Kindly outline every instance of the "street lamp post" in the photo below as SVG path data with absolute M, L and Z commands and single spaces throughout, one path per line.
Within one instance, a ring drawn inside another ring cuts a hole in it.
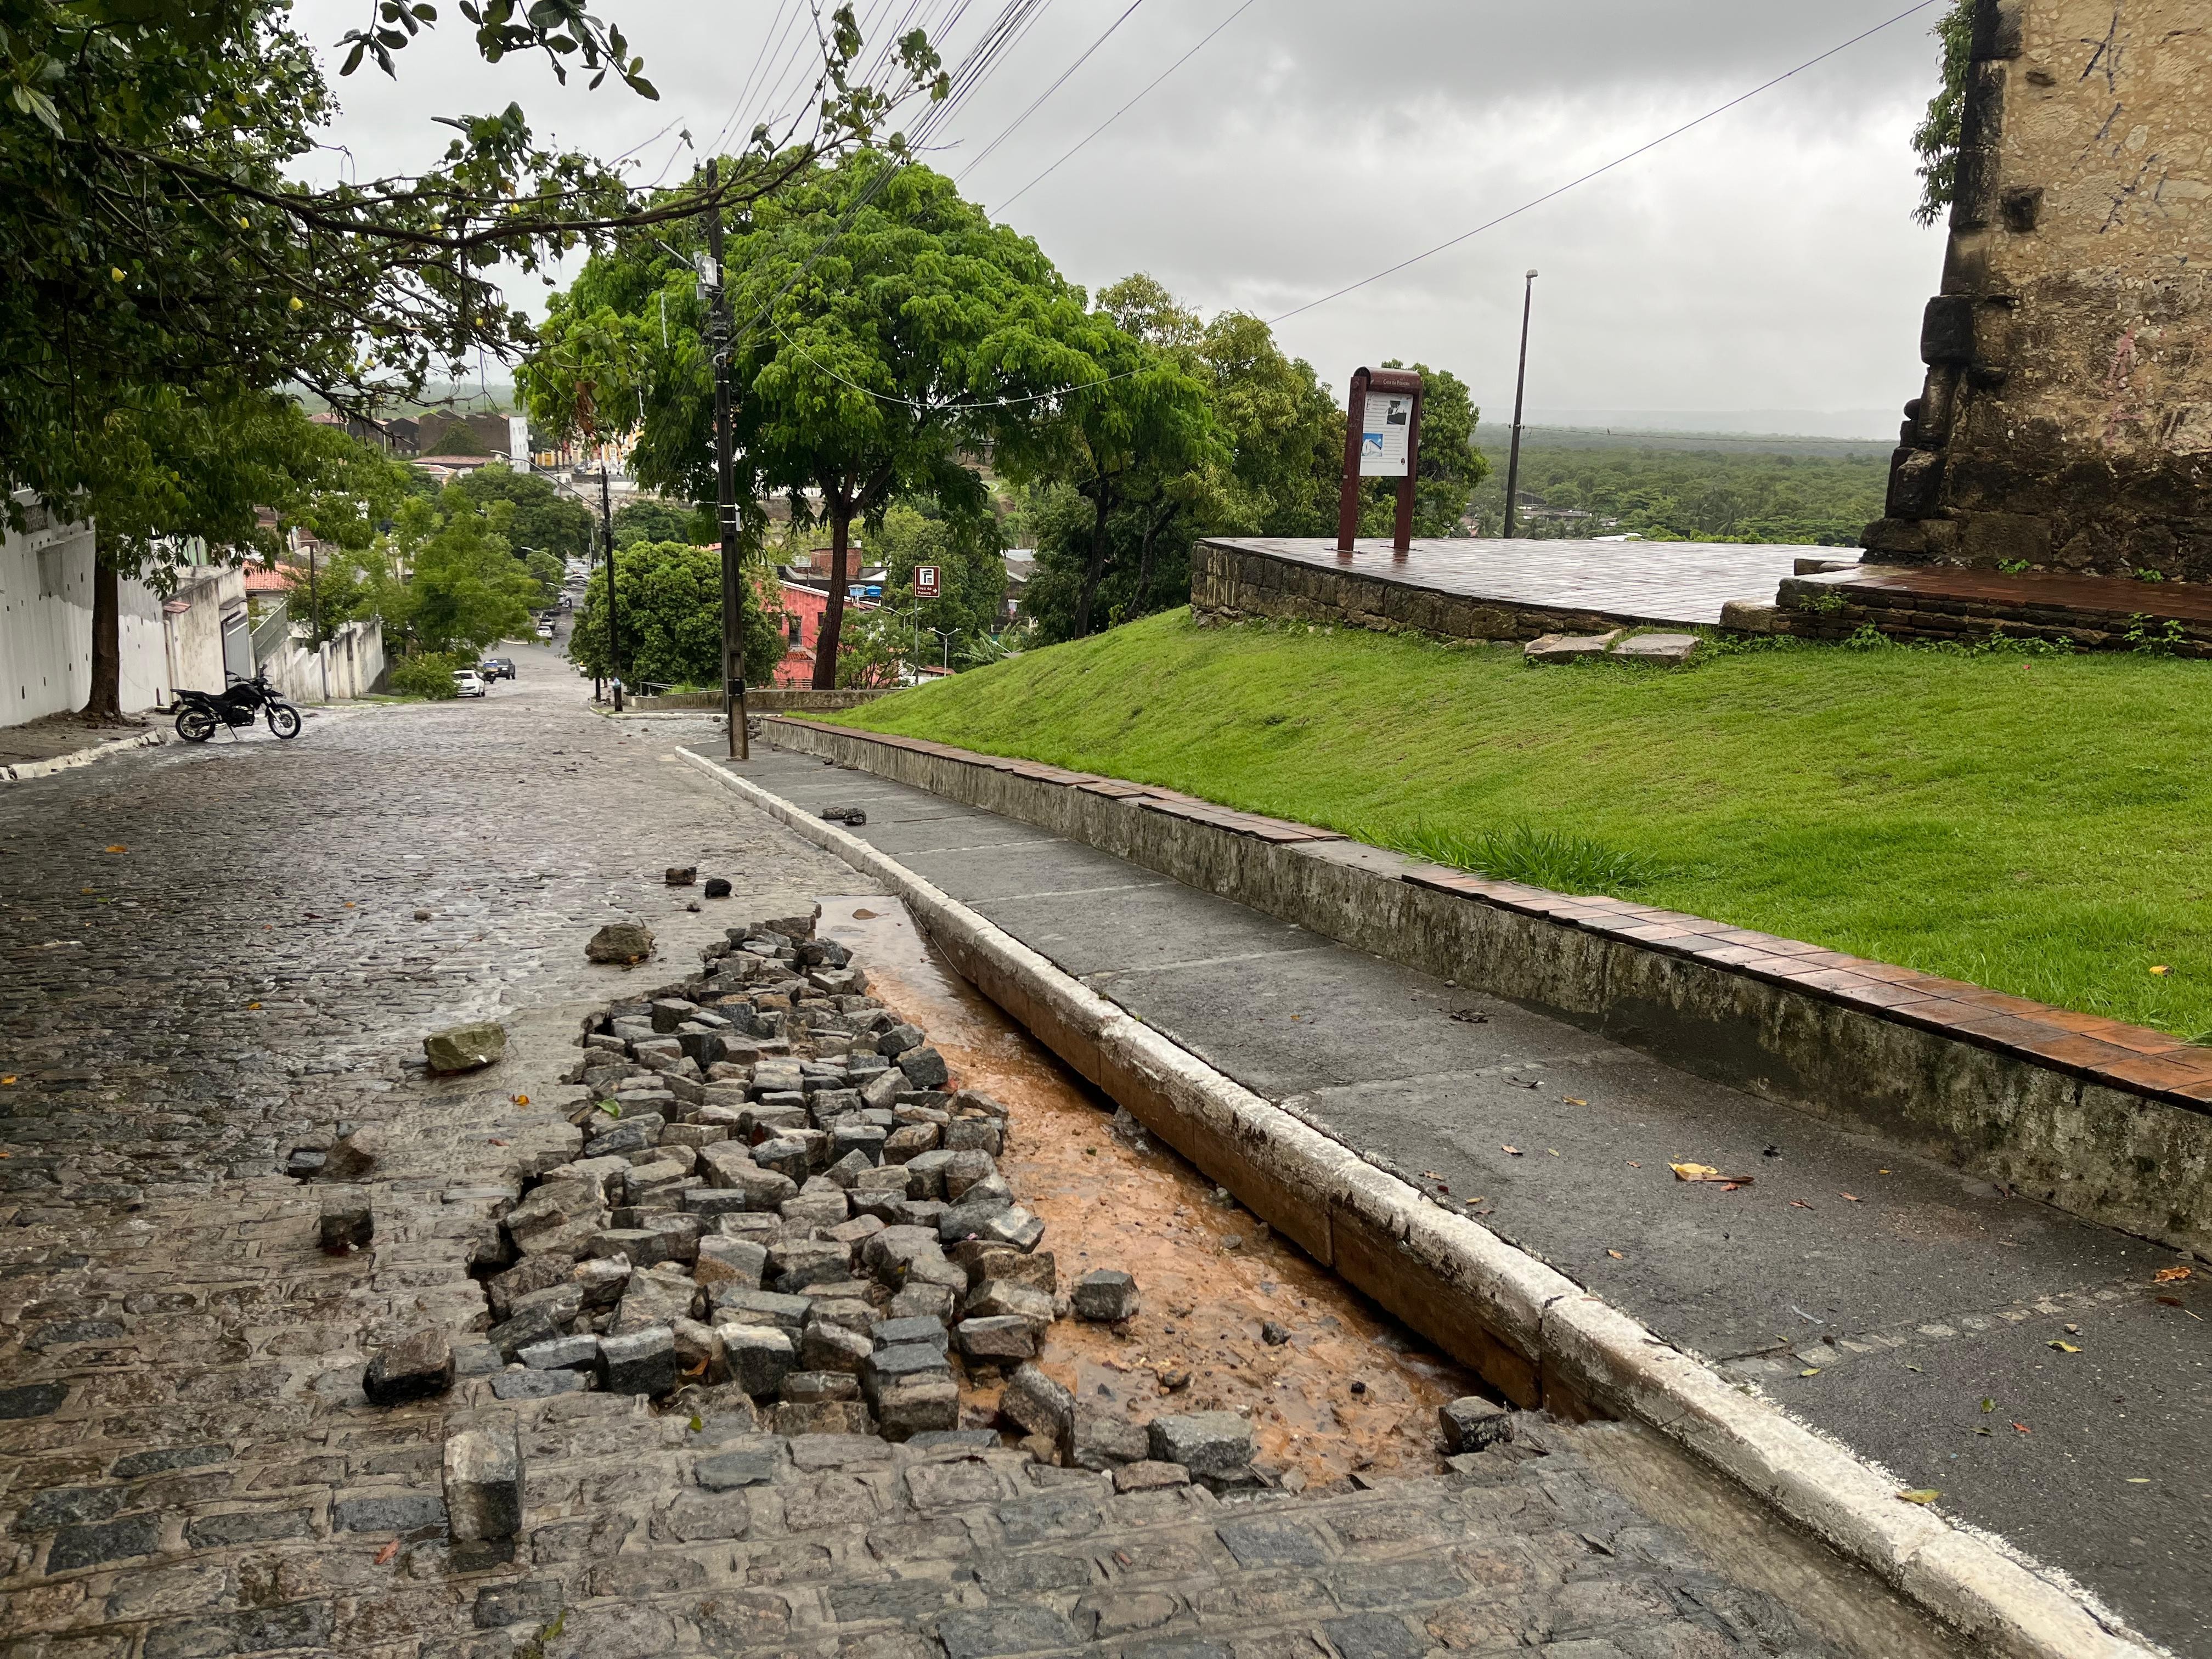
M 602 533 L 607 576 L 608 637 L 608 665 L 613 711 L 618 714 L 623 710 L 623 694 L 618 658 L 618 634 L 614 539 L 611 526 L 611 488 L 608 466 L 603 454 L 600 470 L 602 507 Z
M 1530 316 L 1533 299 L 1533 283 L 1538 274 L 1533 268 L 1525 273 L 1523 318 L 1521 336 L 1508 477 L 1506 483 L 1503 532 L 1504 538 L 1510 540 L 1514 533 L 1517 492 L 1517 478 L 1522 430 L 1523 398 Z
M 957 633 L 958 629 L 948 630 L 933 628 L 929 630 L 939 637 L 942 647 L 942 659 L 941 666 L 949 674 L 949 655 L 950 641 Z

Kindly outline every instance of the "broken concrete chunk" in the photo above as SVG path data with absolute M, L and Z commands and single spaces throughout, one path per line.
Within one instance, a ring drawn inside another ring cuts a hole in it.
M 1079 1318 L 1097 1322 L 1120 1322 L 1133 1316 L 1140 1310 L 1137 1284 L 1133 1276 L 1119 1270 L 1102 1269 L 1090 1272 L 1077 1280 L 1071 1291 L 1072 1310 Z
M 441 1327 L 426 1327 L 380 1350 L 366 1368 L 362 1386 L 367 1399 L 373 1404 L 390 1405 L 432 1397 L 447 1391 L 454 1378 L 454 1361 L 450 1336 Z
M 631 921 L 610 922 L 599 929 L 586 944 L 586 953 L 588 962 L 628 965 L 644 961 L 652 955 L 654 946 L 653 934 L 641 923 Z
M 504 1054 L 507 1038 L 503 1025 L 495 1021 L 481 1021 L 450 1027 L 425 1037 L 422 1046 L 430 1072 L 441 1074 L 462 1073 L 483 1068 L 497 1061 Z

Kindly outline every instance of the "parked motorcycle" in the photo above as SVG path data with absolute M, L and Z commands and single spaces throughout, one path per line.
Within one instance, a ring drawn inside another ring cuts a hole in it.
M 207 742 L 219 727 L 249 727 L 258 717 L 265 716 L 270 732 L 286 741 L 298 735 L 301 724 L 301 714 L 269 686 L 264 671 L 248 679 L 233 673 L 227 676 L 228 686 L 221 695 L 179 689 L 174 695 L 178 708 L 174 724 L 179 737 L 188 743 Z

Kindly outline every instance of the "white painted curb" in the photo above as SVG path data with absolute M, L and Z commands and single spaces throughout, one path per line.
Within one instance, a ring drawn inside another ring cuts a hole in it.
M 1230 1140 L 1271 1179 L 1320 1194 L 1400 1243 L 1416 1261 L 1483 1306 L 1492 1324 L 1595 1401 L 1666 1434 L 1786 1518 L 1871 1571 L 1984 1652 L 2022 1659 L 2142 1659 L 2163 1651 L 2050 1581 L 2036 1565 L 1899 1496 L 1897 1484 L 1882 1470 L 1661 1340 L 1632 1319 L 1465 1217 L 1442 1211 L 1422 1194 L 1212 1068 L 866 842 L 685 748 L 676 752 L 717 783 L 897 893 L 932 938 L 957 941 L 1117 1066 L 1141 1076 L 1180 1111 Z
M 167 727 L 155 727 L 135 736 L 112 740 L 43 761 L 0 765 L 0 781 L 27 781 L 88 765 L 97 761 L 132 750 L 156 746 L 173 740 L 173 732 Z

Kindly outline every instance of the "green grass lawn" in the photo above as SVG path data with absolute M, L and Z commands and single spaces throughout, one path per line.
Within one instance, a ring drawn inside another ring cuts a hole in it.
M 2212 799 L 2212 665 L 2136 655 L 2025 656 L 1810 646 L 1715 655 L 1682 670 L 1607 664 L 1529 670 L 1515 647 L 1457 647 L 1407 637 L 1263 624 L 1201 629 L 1177 611 L 831 715 L 844 723 L 1133 779 L 1548 885 L 1607 891 L 2212 1041 L 2212 864 L 2205 829 Z

